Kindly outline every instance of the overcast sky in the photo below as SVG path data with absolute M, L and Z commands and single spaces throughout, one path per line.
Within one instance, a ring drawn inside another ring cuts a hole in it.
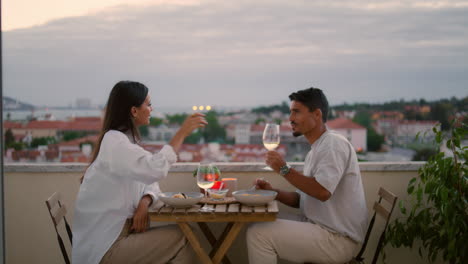
M 248 106 L 276 104 L 286 100 L 288 95 L 292 92 L 312 86 L 323 89 L 332 105 L 348 102 L 367 102 L 374 103 L 402 99 L 435 99 L 468 96 L 468 1 L 365 1 L 361 0 L 331 1 L 327 0 L 305 1 L 263 0 L 249 1 L 138 1 L 106 0 L 100 1 L 42 0 L 4 0 L 3 31 L 4 94 L 36 105 L 61 106 L 70 105 L 77 98 L 91 98 L 94 104 L 104 104 L 113 85 L 119 80 L 129 79 L 142 82 L 149 87 L 155 107 L 189 107 L 205 103 L 217 106 Z

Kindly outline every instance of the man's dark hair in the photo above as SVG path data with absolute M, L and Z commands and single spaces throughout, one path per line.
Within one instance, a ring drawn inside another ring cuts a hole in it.
M 289 95 L 289 99 L 292 101 L 297 101 L 302 103 L 308 108 L 310 112 L 314 111 L 318 108 L 322 111 L 322 119 L 324 123 L 326 123 L 329 110 L 329 107 L 327 99 L 322 90 L 317 88 L 312 87 L 307 89 L 306 89 L 295 92 Z

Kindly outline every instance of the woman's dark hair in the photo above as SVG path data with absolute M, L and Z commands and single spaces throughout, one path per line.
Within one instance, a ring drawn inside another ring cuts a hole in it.
M 102 140 L 106 132 L 110 130 L 117 130 L 126 133 L 130 132 L 133 138 L 133 141 L 136 142 L 140 140 L 140 134 L 132 119 L 131 112 L 131 108 L 141 106 L 144 102 L 148 94 L 148 88 L 144 85 L 138 82 L 130 81 L 121 81 L 115 84 L 110 94 L 105 108 L 105 112 L 103 124 L 97 143 L 94 150 L 90 164 L 95 161 L 99 152 Z
M 322 90 L 317 88 L 312 87 L 307 89 L 306 89 L 295 92 L 289 95 L 289 99 L 292 101 L 297 101 L 302 103 L 308 108 L 310 112 L 314 111 L 318 108 L 322 111 L 322 119 L 324 123 L 326 123 L 329 110 L 329 107 L 327 99 Z

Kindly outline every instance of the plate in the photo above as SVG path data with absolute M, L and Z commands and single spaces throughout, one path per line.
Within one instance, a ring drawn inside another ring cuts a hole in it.
M 246 205 L 253 206 L 258 206 L 266 204 L 272 201 L 276 198 L 277 192 L 268 190 L 240 190 L 232 193 L 232 194 L 236 199 L 239 202 Z
M 181 193 L 181 192 L 164 192 L 159 194 L 159 199 L 169 206 L 176 208 L 187 208 L 191 207 L 196 204 L 202 199 L 203 195 L 202 193 L 196 192 L 183 192 L 187 197 L 188 198 L 174 198 L 172 197 L 173 195 Z

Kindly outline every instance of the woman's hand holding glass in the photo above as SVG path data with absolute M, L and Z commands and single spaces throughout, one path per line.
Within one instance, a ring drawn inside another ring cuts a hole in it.
M 180 128 L 174 136 L 169 143 L 169 146 L 170 144 L 176 153 L 180 148 L 182 144 L 186 137 L 190 135 L 194 130 L 205 126 L 208 124 L 205 118 L 205 115 L 201 113 L 194 113 L 186 118 Z
M 184 132 L 186 136 L 190 135 L 194 130 L 200 128 L 204 127 L 208 124 L 205 118 L 205 115 L 201 113 L 194 113 L 187 117 L 181 126 L 180 131 Z

